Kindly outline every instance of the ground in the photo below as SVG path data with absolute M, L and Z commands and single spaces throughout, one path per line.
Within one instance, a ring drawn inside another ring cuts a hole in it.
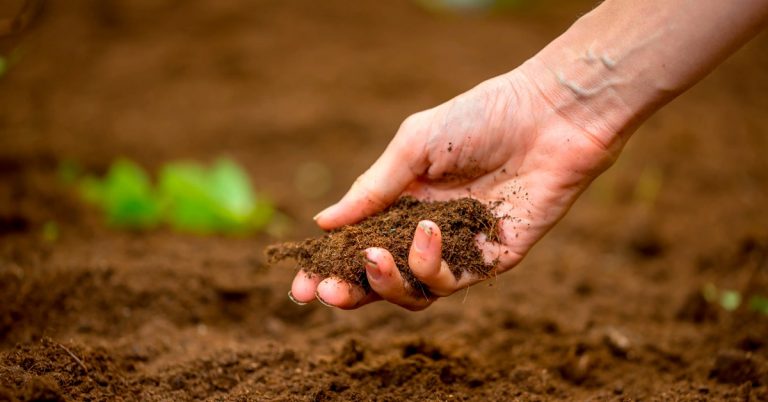
M 15 48 L 20 56 L 0 80 L 0 400 L 464 400 L 768 400 L 768 317 L 741 308 L 729 313 L 699 296 L 706 283 L 747 293 L 768 292 L 768 95 L 768 35 L 761 35 L 689 92 L 657 114 L 638 131 L 618 163 L 593 185 L 562 223 L 515 270 L 439 302 L 424 312 L 412 313 L 380 302 L 357 311 L 338 311 L 316 303 L 298 307 L 286 297 L 294 271 L 290 265 L 266 266 L 263 248 L 278 239 L 265 235 L 200 237 L 159 230 L 140 234 L 111 229 L 57 177 L 60 161 L 71 160 L 100 173 L 118 156 L 127 156 L 152 169 L 171 159 L 190 158 L 206 161 L 222 154 L 233 156 L 294 223 L 285 240 L 319 234 L 310 217 L 336 199 L 379 154 L 406 115 L 434 105 L 524 61 L 592 5 L 550 2 L 488 17 L 433 14 L 408 1 L 174 1 L 50 1 L 25 33 L 0 40 L 2 55 Z M 321 191 L 305 191 L 302 173 L 326 167 L 331 185 Z M 59 236 L 42 235 L 52 221 Z M 18 2 L 0 7 L 9 16 Z

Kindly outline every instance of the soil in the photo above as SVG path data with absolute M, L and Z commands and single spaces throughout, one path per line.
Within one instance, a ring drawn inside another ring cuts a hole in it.
M 441 301 L 416 314 L 379 302 L 354 311 L 332 310 L 316 303 L 298 307 L 286 297 L 294 271 L 285 267 L 267 270 L 262 249 L 275 242 L 321 235 L 310 217 L 339 198 L 380 153 L 406 115 L 430 107 L 524 61 L 592 6 L 593 2 L 531 2 L 537 5 L 492 16 L 431 14 L 408 1 L 266 1 L 85 0 L 48 2 L 24 33 L 0 39 L 0 54 L 17 48 L 15 61 L 0 79 L 0 400 L 466 400 L 767 400 L 768 318 L 742 306 L 731 313 L 707 301 L 700 292 L 708 283 L 745 294 L 768 293 L 768 113 L 768 38 L 764 33 L 705 80 L 647 122 L 630 141 L 617 165 L 596 181 L 562 222 L 513 270 Z M 126 156 L 155 171 L 167 160 L 189 158 L 208 162 L 225 153 L 245 165 L 257 189 L 269 195 L 284 214 L 283 229 L 270 235 L 198 237 L 164 230 L 132 233 L 108 228 L 97 212 L 83 205 L 58 175 L 60 161 L 76 161 L 91 172 L 103 172 L 116 157 Z M 20 0 L 0 3 L 0 20 L 13 13 Z
M 362 287 L 366 291 L 370 290 L 363 262 L 365 248 L 379 247 L 390 251 L 399 270 L 414 295 L 428 295 L 429 289 L 416 278 L 408 266 L 408 256 L 415 229 L 421 220 L 432 220 L 441 230 L 444 259 L 457 279 L 465 273 L 488 279 L 495 265 L 485 262 L 476 241 L 476 236 L 484 232 L 490 240 L 497 238 L 497 219 L 489 207 L 472 198 L 463 198 L 447 201 L 422 202 L 411 197 L 402 197 L 385 210 L 356 224 L 344 226 L 323 236 L 307 239 L 301 242 L 289 242 L 268 247 L 266 253 L 271 263 L 289 259 L 295 260 L 299 268 L 310 274 L 315 274 L 322 278 L 335 277 Z

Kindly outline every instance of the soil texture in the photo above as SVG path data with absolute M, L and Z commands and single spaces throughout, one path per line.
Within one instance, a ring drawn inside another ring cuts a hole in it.
M 484 232 L 490 240 L 497 238 L 497 219 L 489 208 L 473 198 L 464 198 L 448 201 L 422 202 L 410 197 L 402 197 L 384 211 L 355 224 L 338 228 L 325 235 L 298 242 L 285 243 L 268 247 L 266 253 L 271 263 L 291 258 L 307 273 L 317 275 L 322 278 L 335 277 L 362 287 L 367 292 L 370 288 L 364 268 L 364 250 L 371 247 L 384 248 L 391 253 L 403 278 L 415 295 L 427 295 L 428 288 L 417 279 L 408 267 L 408 257 L 415 231 L 420 220 L 432 220 L 441 230 L 444 259 L 457 279 L 465 273 L 486 279 L 494 267 L 492 263 L 485 262 L 476 241 L 476 236 Z
M 505 13 L 452 15 L 428 12 L 414 1 L 49 0 L 20 33 L 0 38 L 0 53 L 12 60 L 0 80 L 0 400 L 283 401 L 583 401 L 768 401 L 768 317 L 749 309 L 749 295 L 768 293 L 768 38 L 764 32 L 707 78 L 644 124 L 628 143 L 616 165 L 594 182 L 568 214 L 515 269 L 437 302 L 417 314 L 380 302 L 349 312 L 316 303 L 298 306 L 287 298 L 294 271 L 268 268 L 262 251 L 270 244 L 322 235 L 311 217 L 337 200 L 382 151 L 407 115 L 436 105 L 528 59 L 594 5 L 594 1 L 534 1 Z M 118 156 L 132 158 L 155 173 L 165 161 L 188 158 L 208 163 L 224 153 L 244 165 L 257 189 L 269 195 L 283 215 L 283 231 L 246 237 L 200 237 L 167 231 L 123 232 L 104 225 L 99 213 L 84 205 L 60 177 L 59 163 L 74 160 L 89 172 L 103 173 Z M 702 291 L 714 288 L 738 291 L 744 300 L 734 311 L 725 310 Z M 1 22 L 21 8 L 22 0 L 0 1 Z M 410 240 L 414 226 L 401 236 Z

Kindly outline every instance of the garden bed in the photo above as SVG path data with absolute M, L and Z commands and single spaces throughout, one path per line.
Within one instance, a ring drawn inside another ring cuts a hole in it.
M 298 307 L 286 297 L 296 268 L 288 262 L 268 269 L 263 250 L 268 244 L 322 235 L 310 217 L 337 199 L 382 150 L 404 117 L 440 102 L 524 61 L 593 3 L 555 8 L 528 8 L 490 17 L 434 15 L 408 1 L 351 3 L 339 2 L 186 2 L 182 5 L 167 1 L 50 2 L 24 35 L 0 40 L 1 52 L 21 46 L 23 57 L 0 78 L 0 399 L 281 400 L 648 400 L 768 400 L 768 319 L 742 304 L 730 312 L 703 296 L 708 284 L 742 293 L 766 292 L 768 244 L 768 163 L 766 159 L 768 40 L 764 34 L 696 88 L 649 121 L 632 140 L 617 165 L 595 183 L 569 215 L 517 268 L 415 313 L 379 302 L 355 311 L 332 310 L 316 303 Z M 62 160 L 75 160 L 90 172 L 103 173 L 117 157 L 127 156 L 156 172 L 165 161 L 186 158 L 210 162 L 223 153 L 238 161 L 293 225 L 278 238 L 267 235 L 202 237 L 161 228 L 142 233 L 112 229 L 61 180 L 59 167 Z M 641 195 L 648 181 L 662 189 L 652 200 Z

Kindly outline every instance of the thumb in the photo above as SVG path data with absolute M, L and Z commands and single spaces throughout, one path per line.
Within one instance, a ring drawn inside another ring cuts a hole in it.
M 403 133 L 401 128 L 401 133 L 392 141 L 384 152 L 369 169 L 358 178 L 339 202 L 327 208 L 313 218 L 321 228 L 327 230 L 354 223 L 384 209 L 397 199 L 405 190 L 421 173 L 420 169 L 424 146 L 413 146 L 413 144 L 405 144 L 400 134 L 404 134 L 411 138 L 419 138 L 414 136 Z

